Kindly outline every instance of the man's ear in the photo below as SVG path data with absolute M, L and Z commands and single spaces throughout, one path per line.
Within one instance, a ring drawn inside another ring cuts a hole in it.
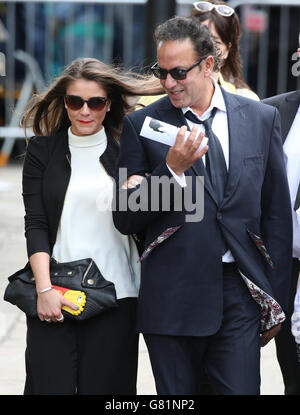
M 203 62 L 203 67 L 204 75 L 207 77 L 211 76 L 212 71 L 213 73 L 214 65 L 214 60 L 213 56 L 208 56 Z

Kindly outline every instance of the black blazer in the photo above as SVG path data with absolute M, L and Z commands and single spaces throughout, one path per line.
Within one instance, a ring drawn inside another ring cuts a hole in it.
M 54 136 L 41 136 L 33 137 L 29 140 L 23 168 L 23 196 L 25 208 L 25 232 L 27 243 L 28 257 L 37 252 L 47 252 L 50 256 L 55 242 L 60 219 L 62 212 L 66 190 L 70 179 L 71 171 L 70 159 L 71 155 L 68 143 L 68 135 L 67 131 L 62 131 Z M 107 134 L 107 147 L 104 153 L 101 155 L 100 160 L 108 174 L 114 178 L 119 150 L 119 145 L 115 139 L 111 136 Z M 138 238 L 135 234 L 135 240 L 140 252 L 141 248 Z
M 289 194 L 282 149 L 278 111 L 268 105 L 222 91 L 227 109 L 229 132 L 229 170 L 224 199 L 218 207 L 202 161 L 195 163 L 186 173 L 193 181 L 192 191 L 197 176 L 204 176 L 204 218 L 197 222 L 187 222 L 185 216 L 193 212 L 171 210 L 167 211 L 151 211 L 151 175 L 172 177 L 164 161 L 169 147 L 141 136 L 140 132 L 146 115 L 179 127 L 186 123 L 181 110 L 174 107 L 167 96 L 148 106 L 125 117 L 120 143 L 120 155 L 118 166 L 129 170 L 127 175 L 151 173 L 147 178 L 150 199 L 148 209 L 134 211 L 126 210 L 113 212 L 115 225 L 124 234 L 146 231 L 146 246 L 156 246 L 142 262 L 141 284 L 138 305 L 138 330 L 147 333 L 199 336 L 211 335 L 219 329 L 222 321 L 223 307 L 221 236 L 223 236 L 251 290 L 260 289 L 259 297 L 267 304 L 262 320 L 268 320 L 272 296 L 283 307 L 287 306 L 290 275 L 292 228 Z M 165 230 L 177 226 L 178 230 L 167 238 L 158 238 Z M 120 191 L 120 198 L 125 191 L 128 198 L 139 194 L 140 188 Z M 279 322 L 269 321 L 261 327 L 264 331 Z M 275 266 L 270 265 L 269 254 Z
M 281 119 L 282 140 L 284 144 L 295 117 L 300 103 L 300 90 L 286 93 L 268 98 L 263 101 L 265 103 L 276 107 L 279 111 Z M 300 182 L 299 185 L 295 202 L 294 209 L 297 210 L 300 205 Z M 300 138 L 300 132 L 299 134 L 299 140 Z

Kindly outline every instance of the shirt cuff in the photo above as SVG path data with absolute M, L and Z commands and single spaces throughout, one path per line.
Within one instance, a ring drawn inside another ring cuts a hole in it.
M 184 173 L 183 173 L 179 176 L 176 174 L 174 172 L 168 165 L 166 162 L 166 165 L 169 170 L 177 182 L 182 188 L 185 187 L 186 187 L 186 179 Z

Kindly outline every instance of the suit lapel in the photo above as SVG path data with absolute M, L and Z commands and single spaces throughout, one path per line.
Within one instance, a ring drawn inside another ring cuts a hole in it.
M 280 115 L 281 119 L 281 123 L 282 139 L 284 144 L 297 112 L 300 102 L 300 91 L 295 91 L 295 92 L 287 95 L 283 101 L 279 104 L 278 108 Z M 299 208 L 300 204 L 300 182 L 299 184 L 294 207 L 295 212 Z
M 280 114 L 281 120 L 281 127 L 283 143 L 284 143 L 286 139 L 298 109 L 299 105 L 300 97 L 299 99 L 300 93 L 300 92 L 296 91 L 295 93 L 287 96 L 279 105 L 278 109 Z
M 246 130 L 245 127 L 244 122 L 246 115 L 238 101 L 236 100 L 234 95 L 228 94 L 222 89 L 227 111 L 227 112 L 229 143 L 229 165 L 228 176 L 223 199 L 222 205 L 229 199 L 237 187 L 240 177 L 244 155 L 243 143 L 246 138 L 245 135 Z

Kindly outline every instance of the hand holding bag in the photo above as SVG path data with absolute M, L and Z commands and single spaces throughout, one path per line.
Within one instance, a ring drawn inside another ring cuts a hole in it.
M 114 284 L 103 277 L 95 262 L 90 258 L 64 263 L 59 263 L 52 258 L 50 261 L 50 273 L 51 283 L 57 289 L 61 288 L 62 292 L 73 290 L 82 292 L 85 302 L 79 309 L 79 313 L 70 312 L 62 308 L 62 313 L 66 317 L 78 320 L 83 320 L 97 315 L 117 305 L 116 293 Z M 9 302 L 19 308 L 29 317 L 38 317 L 37 312 L 37 297 L 35 281 L 29 262 L 25 267 L 9 277 L 9 282 L 4 294 L 4 300 Z

